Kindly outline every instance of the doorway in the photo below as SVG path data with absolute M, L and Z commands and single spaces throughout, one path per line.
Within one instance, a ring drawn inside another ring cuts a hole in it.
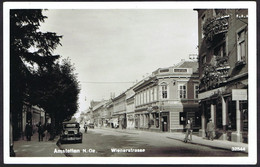
M 168 125 L 169 127 L 169 119 L 168 121 L 169 117 L 169 113 L 167 112 L 163 112 L 165 113 L 161 113 L 161 124 L 162 132 L 168 132 L 169 128 Z

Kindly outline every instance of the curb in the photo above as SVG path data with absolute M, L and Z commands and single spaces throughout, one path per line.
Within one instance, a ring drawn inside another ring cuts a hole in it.
M 60 140 L 59 138 L 56 143 L 56 144 L 60 150 L 65 150 L 61 145 Z M 74 157 L 70 154 L 65 152 L 64 155 L 67 157 Z

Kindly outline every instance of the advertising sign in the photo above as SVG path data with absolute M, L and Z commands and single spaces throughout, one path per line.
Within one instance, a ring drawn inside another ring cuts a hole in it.
M 232 99 L 233 101 L 238 100 L 247 100 L 247 89 L 233 89 L 232 92 Z

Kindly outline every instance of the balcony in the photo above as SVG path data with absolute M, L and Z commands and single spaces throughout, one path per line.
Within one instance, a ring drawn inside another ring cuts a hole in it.
M 240 68 L 244 66 L 245 64 L 246 66 L 246 58 L 244 57 L 242 57 L 241 60 L 237 61 L 235 65 L 236 68 Z
M 223 16 L 219 16 L 211 18 L 208 18 L 203 27 L 203 33 L 207 41 L 213 41 L 213 40 L 216 35 L 226 33 L 228 30 L 229 24 L 228 26 L 228 21 L 230 16 L 229 15 L 225 15 Z

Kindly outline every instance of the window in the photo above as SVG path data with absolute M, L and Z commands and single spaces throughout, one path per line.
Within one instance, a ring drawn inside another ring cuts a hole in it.
M 155 86 L 154 91 L 154 100 L 157 100 L 157 88 Z
M 246 51 L 245 36 L 245 30 L 240 31 L 237 35 L 237 61 L 240 61 L 245 60 L 246 55 Z
M 201 18 L 201 38 L 203 39 L 204 38 L 203 27 L 206 21 L 205 13 Z
M 150 90 L 149 89 L 145 92 L 147 92 L 147 103 L 151 102 L 150 101 L 150 97 L 149 93 L 150 95 Z
M 147 103 L 147 98 L 146 100 L 147 95 L 146 97 L 146 91 L 144 91 L 144 104 Z
M 140 97 L 141 101 L 140 99 L 140 104 L 143 104 L 143 92 L 141 92 Z
M 141 104 L 140 103 L 140 94 L 138 94 L 137 97 L 137 105 Z
M 182 84 L 180 84 L 179 87 L 179 98 L 184 99 L 182 98 L 187 98 L 187 90 L 186 85 Z
M 169 69 L 162 69 L 161 68 L 160 73 L 169 72 Z
M 154 101 L 154 94 L 153 87 L 150 91 L 150 93 L 151 99 L 150 97 L 151 101 Z
M 181 72 L 186 73 L 187 71 L 187 69 L 174 69 L 174 72 Z
M 138 105 L 142 104 L 141 103 L 141 94 L 139 92 L 138 97 Z
M 214 49 L 214 55 L 217 56 L 222 57 L 226 56 L 226 47 L 225 43 L 219 46 Z
M 204 55 L 202 59 L 202 63 L 205 64 L 207 63 L 206 59 L 206 55 Z
M 164 83 L 161 85 L 162 91 L 162 99 L 167 99 L 167 85 L 168 84 Z
M 198 99 L 199 87 L 199 85 L 198 84 L 194 84 L 194 98 L 197 99 Z

